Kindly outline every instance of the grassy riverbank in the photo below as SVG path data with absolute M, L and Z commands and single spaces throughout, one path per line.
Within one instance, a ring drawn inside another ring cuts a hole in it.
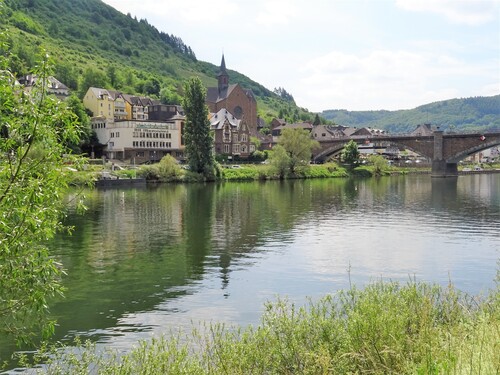
M 98 353 L 91 344 L 83 345 L 71 354 L 57 355 L 44 371 L 50 374 L 88 373 L 89 369 L 96 373 L 117 374 L 348 374 L 356 373 L 377 374 L 497 374 L 500 370 L 500 298 L 498 289 L 482 299 L 461 294 L 452 287 L 445 288 L 418 282 L 404 284 L 378 281 L 361 290 L 354 287 L 300 307 L 283 300 L 267 304 L 259 326 L 242 328 L 213 324 L 194 330 L 190 335 L 178 334 L 156 338 L 148 342 L 140 342 L 132 352 L 120 357 L 112 353 Z
M 245 181 L 287 179 L 329 178 L 360 177 L 366 177 L 423 173 L 430 173 L 430 166 L 422 166 L 415 164 L 410 164 L 402 166 L 390 165 L 385 162 L 363 164 L 353 168 L 334 162 L 308 166 L 293 174 L 287 174 L 281 175 L 272 165 L 264 164 L 217 165 L 213 176 L 208 178 L 188 170 L 185 166 L 179 165 L 175 159 L 166 157 L 158 163 L 149 165 L 121 167 L 115 166 L 111 163 L 86 166 L 85 170 L 73 171 L 73 185 L 82 185 L 103 177 L 126 179 L 140 177 L 152 182 L 201 182 L 209 180 L 214 181 Z M 485 163 L 481 165 L 483 171 L 500 169 L 500 164 Z M 473 170 L 474 165 L 460 165 L 458 170 Z

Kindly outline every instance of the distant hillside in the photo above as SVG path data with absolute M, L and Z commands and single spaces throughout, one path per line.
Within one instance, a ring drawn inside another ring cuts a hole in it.
M 99 0 L 0 0 L 0 27 L 8 30 L 10 50 L 16 57 L 12 68 L 18 76 L 30 74 L 35 64 L 35 57 L 41 46 L 55 59 L 55 77 L 82 96 L 90 85 L 119 90 L 132 94 L 142 94 L 160 98 L 163 89 L 163 97 L 178 98 L 182 92 L 183 82 L 188 78 L 195 75 L 200 77 L 206 86 L 216 86 L 217 65 L 197 60 L 195 52 L 179 37 L 160 31 L 143 19 L 138 20 L 129 14 L 125 15 Z M 297 107 L 294 102 L 285 99 L 244 75 L 229 69 L 230 81 L 252 90 L 257 97 L 260 115 L 269 121 L 281 112 L 291 114 L 290 118 L 313 120 L 315 115 Z M 227 52 L 226 61 L 230 61 L 230 51 Z M 169 29 L 167 18 L 165 28 Z
M 386 111 L 363 111 L 329 110 L 323 111 L 321 115 L 325 118 L 337 124 L 358 127 L 372 127 L 386 130 L 392 133 L 396 133 L 412 131 L 419 124 L 428 123 L 438 126 L 443 130 L 476 130 L 480 131 L 491 130 L 500 130 L 500 95 L 489 97 L 477 97 L 446 100 L 420 106 L 414 109 L 408 110 Z

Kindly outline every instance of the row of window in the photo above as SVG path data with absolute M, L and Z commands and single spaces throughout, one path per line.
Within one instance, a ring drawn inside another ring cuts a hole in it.
M 151 141 L 133 141 L 133 147 L 138 147 L 145 148 L 143 147 L 152 148 L 170 148 L 172 147 L 171 142 L 165 142 L 159 141 L 161 142 Z
M 247 153 L 247 145 L 233 144 L 232 147 L 232 153 L 234 154 L 238 154 L 243 153 L 243 154 Z M 229 144 L 224 144 L 223 147 L 223 153 L 228 154 L 229 154 L 231 149 Z M 250 145 L 250 152 L 251 152 L 255 151 L 255 147 L 254 145 Z
M 119 132 L 111 132 L 110 135 L 111 138 L 116 138 L 114 137 L 118 138 L 120 135 L 120 133 Z
M 247 142 L 248 140 L 248 134 L 241 134 L 241 137 L 239 137 L 237 133 L 233 133 L 233 142 Z M 228 131 L 224 131 L 223 136 L 223 142 L 231 142 L 231 133 Z
M 134 131 L 133 134 L 133 138 L 163 138 L 170 139 L 172 138 L 172 134 L 171 133 L 159 132 L 153 132 L 155 133 L 147 132 L 142 132 Z
M 106 123 L 93 123 L 92 125 L 92 129 L 102 129 L 106 128 Z

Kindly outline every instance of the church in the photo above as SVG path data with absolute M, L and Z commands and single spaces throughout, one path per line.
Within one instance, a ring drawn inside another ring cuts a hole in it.
M 217 113 L 223 109 L 229 111 L 236 119 L 245 121 L 249 129 L 250 135 L 256 135 L 258 122 L 257 113 L 257 105 L 255 97 L 252 91 L 244 89 L 238 84 L 229 84 L 229 76 L 226 67 L 224 55 L 222 57 L 219 73 L 217 75 L 218 83 L 218 87 L 209 87 L 207 90 L 206 103 L 211 113 Z

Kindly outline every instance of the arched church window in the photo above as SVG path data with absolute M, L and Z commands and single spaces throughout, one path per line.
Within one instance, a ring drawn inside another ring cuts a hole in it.
M 243 111 L 241 107 L 240 106 L 236 106 L 233 110 L 233 112 L 236 118 L 240 119 L 243 114 Z

